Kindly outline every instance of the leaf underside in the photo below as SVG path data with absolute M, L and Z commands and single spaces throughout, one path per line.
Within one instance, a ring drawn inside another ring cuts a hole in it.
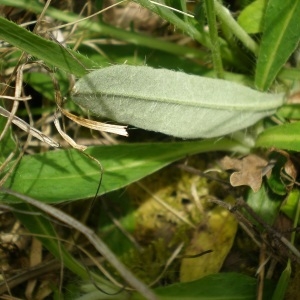
M 75 86 L 72 97 L 73 101 L 97 115 L 106 118 L 114 120 L 120 123 L 128 124 L 148 130 L 156 131 L 182 138 L 204 138 L 217 137 L 243 129 L 252 125 L 262 118 L 274 114 L 276 110 L 282 103 L 282 95 L 274 95 L 258 92 L 247 87 L 223 80 L 213 79 L 173 71 L 165 69 L 155 69 L 144 66 L 117 65 L 112 67 L 105 68 L 94 71 L 80 79 Z

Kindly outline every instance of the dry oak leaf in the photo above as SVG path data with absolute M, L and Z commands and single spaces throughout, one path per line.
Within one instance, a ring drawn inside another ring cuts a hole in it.
M 237 171 L 231 174 L 230 179 L 230 184 L 235 187 L 238 186 L 246 185 L 250 186 L 253 191 L 255 192 L 259 191 L 262 183 L 262 178 L 264 174 L 265 176 L 264 170 L 268 163 L 265 159 L 253 154 L 244 157 L 240 159 L 231 158 L 227 156 L 222 159 L 220 163 L 223 169 L 226 170 L 232 169 Z

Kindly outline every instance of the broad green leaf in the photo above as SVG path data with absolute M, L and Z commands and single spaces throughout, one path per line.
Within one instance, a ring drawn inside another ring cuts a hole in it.
M 280 206 L 283 200 L 283 198 L 273 193 L 272 192 L 271 190 L 266 188 L 264 184 L 258 192 L 254 192 L 250 189 L 247 198 L 247 203 L 261 219 L 265 222 L 270 225 L 274 225 L 273 224 L 275 220 L 278 215 Z
M 217 273 L 219 274 L 210 275 L 198 280 L 182 283 L 177 283 L 161 287 L 155 288 L 154 291 L 158 297 L 158 300 L 176 300 L 180 299 L 185 300 L 250 300 L 256 299 L 257 279 L 240 273 Z M 103 293 L 96 289 L 95 285 L 90 283 L 82 286 L 82 289 L 85 294 L 76 300 L 93 299 L 107 299 Z M 267 300 L 271 299 L 275 284 L 269 280 L 265 280 L 263 292 L 263 300 Z M 130 299 L 135 300 L 146 299 L 136 293 L 133 293 Z
M 253 34 L 260 33 L 262 30 L 262 25 L 263 15 L 267 4 L 267 0 L 257 0 L 255 1 L 254 1 L 245 8 L 241 13 L 238 18 L 238 22 L 241 27 L 248 33 Z
M 282 67 L 286 62 L 299 43 L 300 37 L 300 25 L 299 21 L 300 11 L 300 0 L 269 0 L 264 19 L 264 26 L 263 35 L 260 47 L 255 76 L 255 84 L 258 89 L 264 91 L 269 88 Z
M 160 287 L 154 290 L 159 297 L 160 300 L 175 299 L 196 300 L 234 300 L 251 300 L 255 299 L 256 295 L 257 279 L 238 273 L 220 273 L 218 274 L 210 275 L 198 280 L 185 283 L 177 283 L 164 287 Z M 270 299 L 273 290 L 272 289 L 273 285 L 270 281 L 266 281 L 264 288 L 263 299 Z M 132 299 L 138 299 L 137 297 Z
M 43 60 L 46 63 L 51 66 L 55 66 L 69 73 L 79 76 L 81 76 L 87 73 L 87 69 L 95 67 L 95 63 L 84 56 L 77 53 L 71 50 L 68 50 L 55 42 L 45 39 L 38 35 L 34 34 L 22 27 L 1 17 L 0 18 L 0 39 L 26 52 L 31 55 Z
M 156 131 L 182 138 L 205 138 L 221 136 L 240 130 L 252 125 L 261 119 L 274 113 L 278 107 L 282 105 L 283 99 L 282 95 L 261 93 L 244 86 L 223 80 L 213 79 L 173 71 L 165 69 L 155 69 L 143 66 L 116 65 L 94 71 L 83 77 L 77 82 L 74 88 L 72 97 L 73 101 L 97 115 L 117 121 L 121 123 L 130 124 L 148 130 Z
M 251 300 L 255 299 L 256 295 L 257 279 L 238 273 L 220 273 L 218 274 L 210 275 L 198 280 L 182 283 L 177 283 L 153 289 L 159 300 L 225 300 Z M 91 283 L 81 286 L 83 295 L 76 300 L 95 299 L 109 299 L 102 292 L 96 289 L 95 285 Z M 269 279 L 264 282 L 263 296 L 263 300 L 267 300 L 271 299 L 274 285 Z M 129 299 L 135 300 L 146 299 L 134 292 Z
M 300 152 L 300 142 L 299 138 L 300 126 L 300 122 L 296 122 L 294 123 L 284 124 L 270 128 L 261 133 L 258 137 L 256 141 L 256 147 L 273 147 L 281 149 L 291 150 Z
M 92 197 L 95 195 L 100 178 L 101 172 L 99 165 L 92 160 L 81 153 L 74 150 L 60 150 L 39 154 L 24 157 L 13 174 L 4 185 L 13 190 L 40 200 L 51 203 L 55 203 Z M 209 151 L 230 151 L 245 152 L 248 150 L 236 142 L 226 139 L 218 140 L 209 140 L 193 142 L 165 143 L 135 144 L 127 144 L 111 146 L 105 146 L 91 147 L 85 151 L 100 161 L 104 170 L 100 191 L 100 195 L 120 188 L 140 179 L 147 175 L 152 173 L 172 162 L 192 154 Z M 0 194 L 0 200 L 8 201 L 13 199 Z

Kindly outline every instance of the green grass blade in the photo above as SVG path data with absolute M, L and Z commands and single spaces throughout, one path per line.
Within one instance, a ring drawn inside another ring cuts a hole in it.
M 89 279 L 89 275 L 86 270 L 84 266 L 75 259 L 64 247 L 58 239 L 57 241 L 58 236 L 49 220 L 41 215 L 36 214 L 41 211 L 39 211 L 33 207 L 25 203 L 21 203 L 14 206 L 19 210 L 24 213 L 15 212 L 15 214 L 25 227 L 42 242 L 43 246 L 49 250 L 58 260 L 62 261 L 64 265 L 73 272 L 83 279 Z
M 13 195 L 28 204 L 32 205 L 37 208 L 45 212 L 50 216 L 55 218 L 59 221 L 64 223 L 70 227 L 75 228 L 88 239 L 88 240 L 94 247 L 118 272 L 127 282 L 130 285 L 137 291 L 141 293 L 146 299 L 153 300 L 157 299 L 152 291 L 148 287 L 147 285 L 143 283 L 130 271 L 127 268 L 124 264 L 120 262 L 116 256 L 98 236 L 95 232 L 71 216 L 63 212 L 58 209 L 41 202 L 41 201 L 32 198 L 25 195 L 20 194 L 10 190 L 0 189 L 8 194 Z
M 2 138 L 0 144 L 0 163 L 3 163 L 10 154 L 14 152 L 18 153 L 17 149 L 18 146 L 16 142 L 13 137 L 12 133 L 12 129 L 9 127 L 6 131 L 5 135 Z M 0 116 L 0 133 L 3 135 L 6 124 L 8 121 L 8 119 L 4 117 Z
M 157 5 L 148 0 L 134 0 L 136 1 L 133 1 L 157 14 L 167 21 L 174 25 L 178 28 L 182 30 L 205 46 L 206 47 L 210 49 L 213 47 L 210 40 L 209 35 L 205 32 L 199 32 L 190 22 L 186 22 L 178 17 L 171 9 Z
M 162 7 L 154 4 L 148 0 L 134 0 L 142 6 L 150 10 L 172 24 L 177 28 L 184 32 L 197 41 L 206 47 L 211 50 L 214 48 L 214 44 L 211 41 L 208 34 L 206 32 L 197 30 L 197 28 L 190 22 L 186 22 L 178 17 L 171 9 Z M 229 63 L 239 65 L 238 59 L 232 52 L 229 48 L 227 42 L 219 37 L 218 42 L 222 50 L 221 53 L 223 59 Z
M 33 155 L 24 157 L 15 172 L 4 185 L 18 192 L 49 203 L 55 203 L 93 197 L 96 191 L 100 178 L 100 169 L 98 165 L 78 151 L 72 150 L 62 150 Z M 236 142 L 226 139 L 215 139 L 193 142 L 163 143 L 137 144 L 126 144 L 110 146 L 91 147 L 85 151 L 99 160 L 103 166 L 104 172 L 100 192 L 102 194 L 121 188 L 150 174 L 171 163 L 188 155 L 209 151 L 228 151 L 247 152 L 247 149 Z M 0 194 L 0 198 L 7 202 L 9 199 Z
M 255 84 L 258 89 L 264 91 L 268 89 L 271 85 L 280 70 L 295 49 L 299 42 L 300 36 L 300 25 L 299 21 L 300 11 L 300 0 L 288 0 L 284 1 L 280 0 L 269 0 L 264 21 L 264 28 L 256 69 L 255 80 Z
M 258 136 L 256 143 L 256 147 L 269 147 L 267 148 L 273 147 L 283 149 L 296 151 L 300 152 L 300 142 L 299 138 L 300 126 L 300 121 L 295 123 L 285 124 L 278 126 L 273 127 L 266 130 Z
M 293 189 L 289 194 L 287 199 L 286 202 L 291 202 L 295 205 L 290 205 L 284 204 L 283 208 L 282 206 L 282 211 L 286 213 L 291 219 L 294 219 L 293 228 L 295 228 L 298 226 L 300 210 L 300 204 L 299 200 L 300 193 L 298 189 Z M 280 300 L 285 299 L 285 295 L 287 290 L 288 290 L 289 284 L 291 277 L 292 271 L 291 260 L 289 259 L 287 263 L 287 265 L 283 272 L 282 272 L 277 284 L 276 288 L 272 297 L 272 300 Z M 296 231 L 293 231 L 291 237 L 291 242 L 294 246 L 296 235 Z
M 67 268 L 75 274 L 85 281 L 95 281 L 99 287 L 104 288 L 102 289 L 113 294 L 119 292 L 120 288 L 115 286 L 94 272 L 88 269 L 80 262 L 68 251 L 60 240 L 48 218 L 41 215 L 35 214 L 41 211 L 26 203 L 20 203 L 14 205 L 18 210 L 18 212 L 15 212 L 16 216 L 29 231 L 40 240 L 45 248 L 56 258 L 63 263 L 63 266 Z M 121 299 L 123 298 L 122 294 L 120 294 Z
M 9 21 L 4 18 L 0 17 L 0 39 L 5 41 L 12 45 L 33 56 L 43 60 L 48 65 L 57 67 L 69 73 L 71 73 L 77 76 L 82 76 L 87 73 L 89 69 L 96 67 L 95 63 L 83 56 L 71 50 L 68 50 L 55 42 L 43 38 L 21 27 L 14 23 Z
M 82 30 L 86 29 L 89 34 L 93 34 L 95 33 L 102 36 L 107 36 L 138 45 L 160 50 L 177 55 L 182 55 L 191 58 L 207 59 L 207 52 L 180 45 L 155 38 L 156 37 L 147 36 L 113 27 L 104 23 L 94 22 L 90 20 L 84 20 L 77 23 L 78 28 Z M 10 0 L 0 0 L 0 4 L 23 8 L 30 10 L 38 14 L 43 10 L 44 5 L 34 0 L 16 0 L 13 2 Z M 78 21 L 83 18 L 73 13 L 65 12 L 50 6 L 46 11 L 46 15 L 51 17 L 54 19 L 69 23 Z M 228 60 L 233 62 L 234 58 L 227 53 Z M 185 24 L 182 20 L 180 24 L 184 25 Z M 189 31 L 183 29 L 184 33 Z
M 294 227 L 297 227 L 299 224 L 299 217 L 297 214 L 299 210 L 299 199 L 300 191 L 297 189 L 293 189 L 288 195 L 286 198 L 284 203 L 281 207 L 281 212 L 282 212 L 287 215 L 290 219 L 294 219 Z M 291 238 L 291 242 L 294 243 L 294 242 Z
M 282 272 L 276 287 L 274 293 L 272 297 L 272 300 L 283 300 L 287 289 L 291 275 L 292 270 L 291 266 L 291 262 L 290 259 L 289 259 L 286 267 L 283 272 Z

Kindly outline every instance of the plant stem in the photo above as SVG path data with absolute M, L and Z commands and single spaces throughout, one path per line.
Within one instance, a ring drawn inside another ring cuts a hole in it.
M 215 10 L 215 12 L 220 20 L 231 29 L 233 33 L 244 45 L 244 46 L 256 55 L 258 54 L 258 46 L 256 42 L 243 30 L 231 15 L 225 7 L 220 4 L 217 0 L 214 0 Z M 209 2 L 211 1 L 206 0 Z
M 207 53 L 199 49 L 194 49 L 190 47 L 182 46 L 159 39 L 120 29 L 104 23 L 95 22 L 91 20 L 84 20 L 80 21 L 81 17 L 76 14 L 62 11 L 50 6 L 47 10 L 47 15 L 55 19 L 69 23 L 77 22 L 77 26 L 82 29 L 87 29 L 88 34 L 95 34 L 107 36 L 125 41 L 134 44 L 164 51 L 176 55 L 182 55 L 189 58 L 195 58 L 207 61 Z M 13 3 L 9 0 L 0 0 L 0 4 L 5 5 L 9 5 L 30 10 L 36 13 L 40 13 L 43 9 L 43 4 L 34 1 L 22 0 L 15 0 Z M 233 57 L 228 57 L 228 61 L 234 61 Z M 183 29 L 186 33 L 190 31 Z M 183 24 L 185 23 L 181 20 Z
M 216 73 L 217 78 L 224 78 L 224 72 L 223 68 L 221 55 L 220 50 L 220 46 L 218 40 L 218 34 L 216 20 L 215 10 L 214 6 L 214 2 L 210 0 L 205 0 L 205 2 L 207 17 L 209 27 L 209 31 L 211 42 L 212 60 L 213 58 L 214 69 Z
M 202 45 L 209 49 L 212 49 L 212 46 L 209 35 L 205 32 L 201 32 L 190 22 L 182 20 L 168 8 L 163 8 L 153 4 L 148 0 L 134 0 L 135 2 L 157 14 L 183 32 L 187 34 Z M 218 37 L 219 43 L 222 48 L 222 58 L 231 64 L 235 64 L 237 62 L 236 58 L 231 51 L 228 46 L 226 41 Z

